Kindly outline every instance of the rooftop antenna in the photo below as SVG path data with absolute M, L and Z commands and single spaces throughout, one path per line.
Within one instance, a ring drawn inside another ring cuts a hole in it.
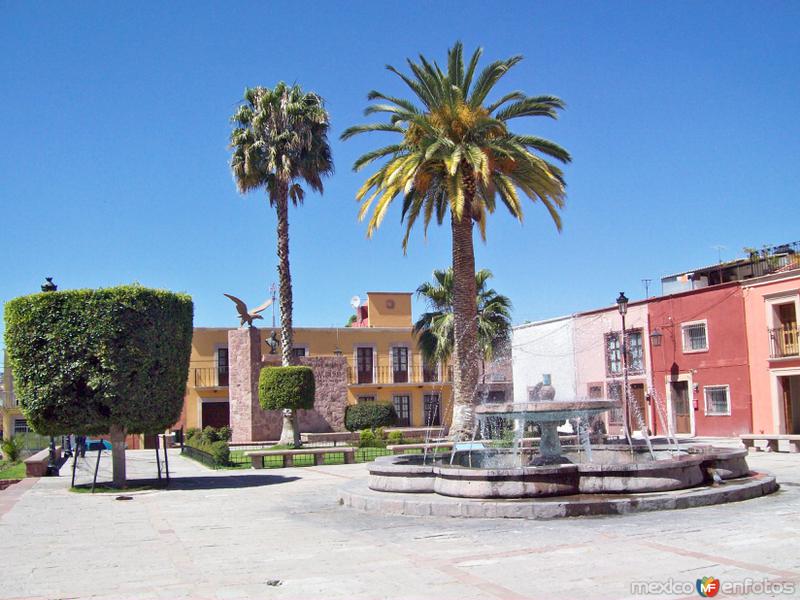
M 723 262 L 721 258 L 721 251 L 727 249 L 727 247 L 723 245 L 714 245 L 716 246 L 712 246 L 712 248 L 717 250 L 718 254 L 718 262 L 721 264 Z
M 643 279 L 641 280 L 644 286 L 645 290 L 645 298 L 649 298 L 649 285 L 652 280 L 650 279 Z

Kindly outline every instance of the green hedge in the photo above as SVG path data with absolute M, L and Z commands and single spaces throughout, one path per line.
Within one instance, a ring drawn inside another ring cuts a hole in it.
M 313 371 L 310 367 L 302 366 L 287 366 L 285 367 L 266 367 L 261 370 L 259 381 L 259 400 L 261 407 L 267 410 L 296 409 L 313 409 L 315 394 L 315 380 Z
M 202 430 L 193 428 L 188 430 L 184 443 L 189 446 L 210 454 L 213 458 L 215 465 L 221 467 L 230 465 L 230 451 L 228 443 L 230 436 L 230 429 L 226 427 L 216 429 L 209 426 Z
M 103 289 L 47 292 L 16 298 L 5 305 L 5 341 L 15 381 L 15 390 L 24 414 L 36 432 L 47 435 L 107 433 L 112 424 L 126 428 L 129 433 L 152 433 L 164 430 L 179 418 L 186 386 L 192 335 L 193 304 L 190 296 L 132 285 Z
M 397 420 L 397 416 L 393 405 L 389 403 L 375 402 L 366 402 L 348 406 L 345 413 L 345 426 L 349 431 L 353 431 L 367 429 L 374 429 L 379 427 L 394 426 Z

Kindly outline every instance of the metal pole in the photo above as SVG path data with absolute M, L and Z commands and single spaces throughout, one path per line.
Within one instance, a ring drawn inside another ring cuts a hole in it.
M 162 477 L 161 472 L 160 457 L 159 453 L 160 437 L 157 433 L 156 435 L 156 445 L 155 445 L 157 465 L 158 481 L 160 482 Z
M 95 468 L 94 473 L 91 491 L 91 493 L 94 493 L 97 477 L 99 466 L 102 450 L 102 443 L 98 450 L 97 459 Z
M 625 435 L 630 447 L 632 448 L 632 441 L 629 428 L 628 383 L 627 348 L 625 318 L 625 314 L 622 314 L 622 341 L 621 345 L 622 351 L 623 383 L 623 427 Z
M 168 448 L 166 435 L 164 433 L 164 447 L 165 467 L 165 471 L 167 484 L 169 484 L 170 478 L 169 468 L 168 461 Z
M 50 435 L 49 454 L 49 461 L 47 466 L 46 475 L 49 476 L 58 476 L 59 472 L 58 465 L 57 467 L 56 462 L 55 437 Z
M 73 461 L 72 470 L 71 487 L 73 487 L 74 489 L 75 483 L 76 465 L 78 456 L 77 455 L 77 451 L 73 451 Z

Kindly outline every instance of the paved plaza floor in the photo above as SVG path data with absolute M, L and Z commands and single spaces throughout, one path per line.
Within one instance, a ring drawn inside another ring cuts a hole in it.
M 337 505 L 336 490 L 344 481 L 367 475 L 364 464 L 251 471 L 212 471 L 175 453 L 170 455 L 173 489 L 135 493 L 130 501 L 116 501 L 113 495 L 71 493 L 66 465 L 60 478 L 26 480 L 0 493 L 0 537 L 3 546 L 1 598 L 330 598 L 545 599 L 568 598 L 614 599 L 644 596 L 641 585 L 649 583 L 653 598 L 700 598 L 694 588 L 696 579 L 711 576 L 725 584 L 794 584 L 797 592 L 786 595 L 732 593 L 726 597 L 800 597 L 800 454 L 750 453 L 750 468 L 773 471 L 782 487 L 778 493 L 751 501 L 694 509 L 617 516 L 543 521 L 394 517 L 362 513 Z M 156 471 L 153 451 L 129 451 L 128 461 L 130 477 L 153 477 Z

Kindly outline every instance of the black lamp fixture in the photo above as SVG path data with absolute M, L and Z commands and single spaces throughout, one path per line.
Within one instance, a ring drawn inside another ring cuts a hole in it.
M 663 334 L 656 328 L 651 332 L 650 336 L 651 345 L 654 347 L 660 347 L 662 342 Z
M 624 292 L 620 292 L 620 294 L 616 301 L 618 305 L 618 309 L 620 314 L 624 316 L 627 312 L 628 305 L 629 299 L 625 296 Z
M 46 277 L 45 283 L 40 286 L 42 292 L 52 292 L 57 291 L 58 287 L 52 280 L 52 277 Z

